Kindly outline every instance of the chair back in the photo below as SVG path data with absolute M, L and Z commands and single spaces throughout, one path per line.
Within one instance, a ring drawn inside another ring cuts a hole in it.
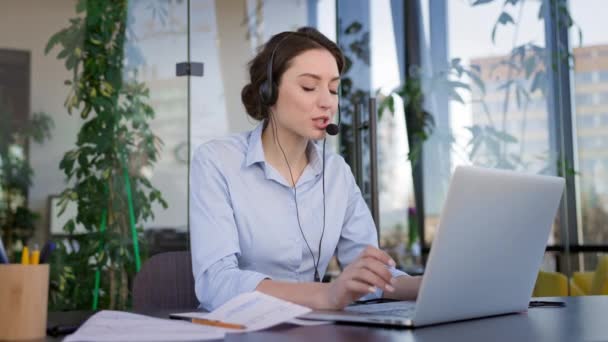
M 198 307 L 199 303 L 194 291 L 194 280 L 192 270 L 191 252 L 187 251 L 180 251 L 176 252 L 168 252 L 154 255 L 144 263 L 142 267 L 135 277 L 133 285 L 133 309 L 139 312 L 152 310 L 195 309 Z
M 537 297 L 568 296 L 568 281 L 566 276 L 562 274 L 557 272 L 553 272 L 539 271 L 533 292 L 532 297 Z
M 608 255 L 604 255 L 604 256 L 600 258 L 592 279 L 590 293 L 592 295 L 604 295 L 608 294 Z

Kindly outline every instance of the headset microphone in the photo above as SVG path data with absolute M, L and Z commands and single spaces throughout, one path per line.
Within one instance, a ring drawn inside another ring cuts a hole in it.
M 325 129 L 328 135 L 334 136 L 338 134 L 340 130 L 341 114 L 340 106 L 338 102 L 338 123 L 336 124 L 332 123 L 328 124 Z
M 337 124 L 331 123 L 325 129 L 328 135 L 334 136 L 338 134 L 339 132 L 339 127 Z

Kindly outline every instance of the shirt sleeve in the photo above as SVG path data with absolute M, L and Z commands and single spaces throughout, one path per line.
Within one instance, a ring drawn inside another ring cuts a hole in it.
M 253 291 L 262 280 L 270 277 L 264 274 L 252 271 L 238 269 L 238 258 L 241 253 L 237 228 L 234 218 L 228 185 L 219 165 L 220 159 L 214 156 L 214 150 L 206 144 L 198 148 L 191 161 L 190 204 L 190 235 L 192 259 L 192 267 L 195 284 L 195 293 L 203 309 L 211 311 L 239 294 Z
M 355 181 L 349 166 L 343 161 L 344 169 L 344 175 L 347 179 L 348 192 L 346 212 L 337 247 L 336 255 L 341 266 L 345 267 L 352 262 L 355 261 L 365 248 L 369 245 L 378 248 L 378 242 L 377 233 L 371 213 L 361 194 L 360 190 Z M 383 291 L 379 289 L 375 292 L 360 298 L 363 300 L 383 297 Z M 391 266 L 390 270 L 393 277 L 404 276 L 408 274 Z

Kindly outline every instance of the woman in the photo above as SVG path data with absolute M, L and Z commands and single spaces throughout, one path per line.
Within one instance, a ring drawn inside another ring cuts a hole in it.
M 326 130 L 338 109 L 338 90 L 344 59 L 339 47 L 313 28 L 302 28 L 295 32 L 283 32 L 272 37 L 249 64 L 250 82 L 242 89 L 242 101 L 249 115 L 261 123 L 252 131 L 207 142 L 196 149 L 191 166 L 191 244 L 196 294 L 203 309 L 212 310 L 238 294 L 255 290 L 315 309 L 339 309 L 364 296 L 382 296 L 406 300 L 416 298 L 420 279 L 394 269 L 395 262 L 377 247 L 377 237 L 373 220 L 348 166 L 340 156 L 334 153 L 325 154 L 325 145 L 319 146 L 314 142 L 326 138 Z M 319 283 L 333 254 L 337 257 L 344 270 L 332 283 Z

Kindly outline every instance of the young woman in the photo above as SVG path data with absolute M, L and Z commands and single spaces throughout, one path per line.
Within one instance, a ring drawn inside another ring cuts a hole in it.
M 190 233 L 196 294 L 204 309 L 212 310 L 238 294 L 255 290 L 315 309 L 339 309 L 364 296 L 382 296 L 407 300 L 416 298 L 420 280 L 395 269 L 393 260 L 377 247 L 377 236 L 373 220 L 356 184 L 350 169 L 341 156 L 325 152 L 326 129 L 338 111 L 338 88 L 344 65 L 343 55 L 336 45 L 313 28 L 302 28 L 294 32 L 283 32 L 272 37 L 249 64 L 250 82 L 242 89 L 242 101 L 249 115 L 260 122 L 254 130 L 205 143 L 196 150 L 191 167 L 191 188 Z M 333 254 L 344 270 L 330 283 L 319 283 Z

